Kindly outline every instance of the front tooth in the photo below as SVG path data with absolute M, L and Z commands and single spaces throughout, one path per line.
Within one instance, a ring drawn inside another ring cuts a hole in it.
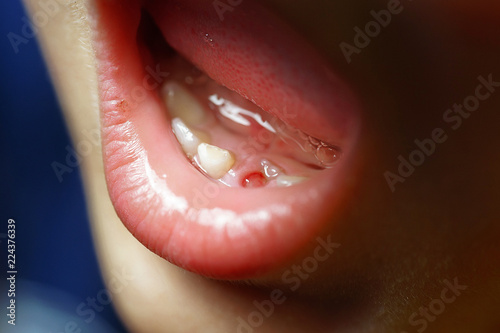
M 163 99 L 172 118 L 181 118 L 186 123 L 192 126 L 201 124 L 206 120 L 207 114 L 200 103 L 198 101 L 191 93 L 180 84 L 174 81 L 168 81 L 162 88 Z
M 202 143 L 202 135 L 198 134 L 197 136 L 180 118 L 174 118 L 172 121 L 172 129 L 176 137 L 185 153 L 190 157 L 196 156 L 198 146 Z
M 308 179 L 309 178 L 299 176 L 279 175 L 276 179 L 276 185 L 279 187 L 286 187 L 294 185 L 302 182 Z
M 233 155 L 229 151 L 216 146 L 204 143 L 201 143 L 198 147 L 198 153 L 200 165 L 209 176 L 215 179 L 218 179 L 222 177 L 230 170 L 233 165 L 235 161 Z

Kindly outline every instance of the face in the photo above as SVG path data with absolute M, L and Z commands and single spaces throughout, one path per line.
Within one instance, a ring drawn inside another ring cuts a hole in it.
M 81 162 L 95 242 L 104 278 L 123 321 L 134 332 L 209 332 L 495 332 L 500 326 L 497 316 L 500 293 L 498 204 L 500 159 L 495 148 L 499 143 L 500 70 L 499 5 L 492 1 L 419 2 L 379 1 L 259 1 L 68 1 L 58 0 L 50 10 L 50 19 L 38 33 L 76 147 L 97 134 L 101 139 Z M 49 11 L 36 1 L 25 1 L 32 14 Z

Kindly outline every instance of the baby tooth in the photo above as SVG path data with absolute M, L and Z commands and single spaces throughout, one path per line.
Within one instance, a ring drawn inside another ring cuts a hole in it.
M 269 161 L 265 159 L 261 161 L 261 165 L 263 168 L 265 177 L 269 179 L 272 178 L 279 176 L 282 171 L 280 168 L 273 164 Z
M 305 177 L 297 176 L 279 175 L 276 179 L 276 183 L 278 187 L 286 187 L 294 185 L 302 182 L 308 179 Z
M 195 97 L 188 90 L 178 83 L 174 81 L 169 81 L 162 87 L 163 99 L 172 118 L 181 118 L 186 123 L 190 125 L 198 125 L 205 121 L 207 115 L 202 106 Z
M 202 141 L 199 136 L 194 133 L 180 118 L 174 118 L 172 121 L 172 128 L 175 135 L 180 144 L 184 151 L 189 157 L 193 157 L 197 152 L 198 147 Z
M 211 178 L 218 179 L 222 177 L 230 170 L 234 163 L 234 158 L 229 151 L 216 146 L 207 144 L 202 142 L 198 147 L 198 153 L 200 165 L 207 173 Z

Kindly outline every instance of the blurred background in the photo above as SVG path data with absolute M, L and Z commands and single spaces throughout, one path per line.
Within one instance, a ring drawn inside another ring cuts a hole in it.
M 65 163 L 68 148 L 71 144 L 36 38 L 24 38 L 22 29 L 26 29 L 27 16 L 20 1 L 2 1 L 0 8 L 0 89 L 0 140 L 2 161 L 0 167 L 2 177 L 0 189 L 0 265 L 1 269 L 0 296 L 0 332 L 45 332 L 49 333 L 72 332 L 125 332 L 111 305 L 100 275 L 91 238 L 79 170 L 75 168 L 59 180 L 52 166 L 53 162 Z M 10 304 L 6 294 L 9 288 L 5 277 L 7 270 L 7 219 L 14 219 L 16 227 L 16 267 L 18 273 L 16 279 L 16 326 L 7 324 L 6 307 Z

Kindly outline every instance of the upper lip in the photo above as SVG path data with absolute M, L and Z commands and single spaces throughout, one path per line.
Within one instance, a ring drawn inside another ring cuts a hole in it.
M 348 171 L 359 123 L 356 101 L 350 91 L 316 52 L 282 22 L 258 4 L 245 0 L 221 21 L 210 1 L 139 1 L 97 0 L 96 10 L 93 14 L 101 106 L 102 137 L 106 177 L 111 199 L 119 216 L 131 232 L 152 251 L 174 263 L 192 271 L 218 278 L 237 278 L 250 277 L 269 271 L 288 260 L 332 217 L 347 195 L 345 178 Z M 306 184 L 284 189 L 265 189 L 251 190 L 215 187 L 205 178 L 188 166 L 176 144 L 163 111 L 164 107 L 153 89 L 143 89 L 144 97 L 134 97 L 134 88 L 143 86 L 148 73 L 141 62 L 136 42 L 137 30 L 143 8 L 149 11 L 169 44 L 218 82 L 239 93 L 264 109 L 305 132 L 342 148 L 346 154 L 336 166 Z M 202 207 L 194 205 L 196 195 L 208 198 Z

